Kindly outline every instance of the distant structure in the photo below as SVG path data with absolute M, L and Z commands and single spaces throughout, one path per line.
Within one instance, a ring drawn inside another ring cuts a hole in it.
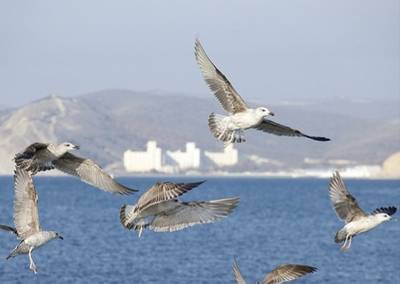
M 201 151 L 194 142 L 188 142 L 184 151 L 180 150 L 174 151 L 168 151 L 163 155 L 162 149 L 157 146 L 157 141 L 148 141 L 146 151 L 136 151 L 128 150 L 124 152 L 123 163 L 126 171 L 131 172 L 142 172 L 142 173 L 155 171 L 165 173 L 174 173 L 189 170 L 197 170 L 201 168 L 202 155 Z M 219 167 L 228 167 L 236 165 L 238 162 L 238 151 L 232 147 L 234 145 L 230 145 L 223 150 L 223 152 L 212 152 L 204 151 L 204 158 L 211 161 L 215 165 Z M 167 164 L 163 162 L 167 160 Z
M 179 170 L 196 169 L 200 168 L 200 149 L 196 148 L 196 144 L 193 142 L 189 142 L 187 143 L 186 144 L 186 150 L 185 152 L 180 150 L 176 151 L 167 151 L 167 155 L 173 160 L 176 162 Z
M 204 155 L 208 158 L 215 164 L 220 167 L 224 167 L 233 166 L 237 164 L 238 162 L 238 150 L 233 148 L 233 144 L 231 144 L 226 147 L 225 147 L 223 152 L 212 152 L 206 151 L 205 150 Z
M 134 172 L 143 172 L 158 171 L 162 171 L 162 149 L 157 147 L 157 141 L 147 141 L 147 147 L 146 151 L 134 151 L 128 150 L 124 152 L 123 163 L 124 161 L 124 166 L 127 171 Z
M 389 178 L 396 178 L 396 179 L 400 178 L 400 152 L 398 152 L 393 154 L 384 161 L 382 167 L 381 171 L 379 175 L 380 177 Z

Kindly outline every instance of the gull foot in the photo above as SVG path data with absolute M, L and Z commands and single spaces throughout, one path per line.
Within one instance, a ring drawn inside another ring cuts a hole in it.
M 350 247 L 346 244 L 345 244 L 339 249 L 343 252 L 347 252 L 348 251 Z
M 33 262 L 32 265 L 31 263 L 29 269 L 33 272 L 35 273 L 33 274 L 37 274 L 37 270 L 38 272 L 37 267 Z

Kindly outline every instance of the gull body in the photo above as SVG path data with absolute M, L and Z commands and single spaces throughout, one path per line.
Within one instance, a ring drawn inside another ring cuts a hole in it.
M 228 130 L 244 130 L 252 128 L 261 123 L 266 116 L 270 114 L 269 110 L 263 107 L 260 107 L 255 109 L 250 108 L 245 111 L 233 114 L 229 116 L 225 116 L 223 119 L 224 124 L 226 124 Z
M 79 149 L 79 146 L 72 144 L 74 143 L 66 142 L 60 144 L 46 143 L 37 143 L 30 144 L 23 152 L 16 154 L 14 159 L 18 167 L 30 172 L 33 175 L 41 171 L 45 171 L 54 168 L 52 163 L 61 157 L 65 154 L 71 151 Z
M 43 231 L 40 226 L 39 222 L 38 207 L 37 208 L 38 197 L 30 173 L 18 167 L 15 172 L 14 179 L 15 198 L 14 199 L 14 218 L 15 228 L 2 225 L 1 228 L 14 233 L 21 241 L 10 254 L 7 259 L 23 254 L 29 254 L 30 265 L 29 267 L 36 275 L 37 271 L 37 267 L 32 257 L 32 252 L 46 244 L 52 240 L 57 239 L 63 239 L 59 233 L 52 231 Z
M 222 141 L 227 145 L 231 143 L 240 143 L 245 141 L 244 135 L 243 131 L 251 128 L 281 136 L 293 136 L 304 137 L 318 141 L 329 141 L 330 139 L 324 137 L 310 136 L 305 134 L 300 131 L 272 121 L 267 118 L 275 114 L 265 107 L 250 108 L 242 98 L 222 72 L 215 66 L 206 53 L 200 42 L 196 39 L 195 46 L 195 57 L 205 81 L 225 110 L 229 113 L 227 116 L 213 113 L 209 114 L 208 122 L 209 128 L 214 137 Z
M 41 231 L 32 235 L 20 242 L 7 258 L 8 259 L 17 255 L 22 254 L 29 254 L 30 250 L 34 251 L 35 250 L 41 247 L 46 244 L 52 240 L 59 238 L 59 239 L 63 238 L 56 232 L 52 231 Z
M 362 233 L 368 232 L 383 223 L 392 219 L 392 215 L 397 211 L 396 207 L 382 207 L 375 210 L 370 214 L 366 214 L 359 206 L 356 199 L 352 196 L 345 186 L 340 174 L 336 171 L 333 175 L 330 181 L 329 188 L 330 199 L 338 217 L 345 221 L 345 226 L 336 233 L 335 238 L 336 243 L 343 243 L 341 250 L 346 251 L 350 248 L 353 237 Z
M 384 213 L 380 213 L 380 214 L 365 216 L 367 217 L 357 220 L 353 221 L 347 224 L 342 229 L 350 234 L 355 235 L 369 231 L 374 228 L 383 223 L 390 220 L 391 218 L 388 214 Z
M 135 205 L 125 205 L 120 208 L 120 220 L 124 228 L 129 229 L 134 229 L 140 237 L 144 229 L 147 228 L 156 232 L 170 232 L 180 230 L 197 224 L 214 222 L 225 217 L 232 212 L 239 202 L 239 198 L 229 198 L 217 200 L 184 202 L 177 199 L 177 197 L 191 190 L 203 182 L 189 183 L 175 183 L 165 182 L 156 184 L 141 196 Z
M 27 171 L 32 175 L 42 171 L 57 169 L 67 174 L 78 177 L 84 182 L 107 192 L 122 194 L 130 194 L 137 190 L 129 188 L 121 184 L 116 181 L 98 165 L 90 159 L 84 158 L 70 154 L 71 151 L 79 149 L 80 147 L 69 142 L 65 142 L 60 144 L 44 143 L 34 143 L 29 146 L 23 151 L 16 154 L 14 159 L 17 166 Z

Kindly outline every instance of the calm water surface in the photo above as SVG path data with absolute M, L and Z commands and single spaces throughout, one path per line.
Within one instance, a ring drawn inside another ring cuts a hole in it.
M 353 240 L 351 251 L 343 254 L 333 240 L 336 230 L 343 226 L 332 210 L 328 197 L 327 180 L 303 179 L 210 178 L 206 183 L 184 196 L 183 200 L 203 200 L 239 196 L 241 200 L 238 209 L 231 215 L 219 223 L 197 226 L 174 233 L 157 233 L 146 231 L 139 240 L 135 233 L 123 229 L 119 221 L 119 209 L 122 204 L 135 202 L 139 194 L 123 197 L 101 192 L 75 179 L 40 177 L 35 179 L 39 200 L 39 213 L 43 229 L 59 231 L 64 237 L 64 241 L 57 240 L 34 252 L 34 257 L 39 268 L 39 274 L 35 275 L 28 270 L 29 262 L 27 256 L 20 256 L 8 261 L 4 259 L 17 243 L 12 235 L 0 232 L 0 275 L 0 283 L 234 283 L 231 267 L 235 255 L 249 284 L 263 278 L 266 272 L 283 263 L 304 263 L 320 268 L 316 274 L 297 281 L 296 283 L 400 283 L 400 222 L 393 221 Z M 377 181 L 347 180 L 348 187 L 364 209 L 369 212 L 377 207 L 391 205 L 400 206 L 400 181 Z M 12 177 L 0 177 L 0 223 L 12 224 L 12 204 L 13 198 Z M 128 178 L 121 181 L 142 191 L 161 178 Z M 201 178 L 175 178 L 174 181 L 195 181 Z

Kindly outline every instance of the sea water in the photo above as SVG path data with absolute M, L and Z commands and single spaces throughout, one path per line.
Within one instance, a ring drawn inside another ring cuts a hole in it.
M 198 177 L 188 178 L 147 177 L 143 178 L 121 178 L 121 182 L 141 191 L 129 196 L 114 195 L 100 191 L 73 178 L 35 177 L 35 183 L 39 198 L 39 215 L 42 229 L 58 231 L 65 239 L 53 241 L 32 253 L 40 272 L 35 276 L 29 269 L 29 258 L 25 255 L 5 261 L 5 258 L 18 242 L 12 234 L 0 231 L 0 283 L 230 283 L 234 283 L 232 264 L 235 256 L 246 280 L 250 283 L 260 280 L 275 267 L 284 263 L 297 263 L 315 266 L 319 269 L 315 274 L 300 279 L 295 283 L 400 283 L 400 222 L 392 221 L 382 225 L 374 230 L 353 239 L 351 249 L 345 253 L 340 251 L 340 246 L 334 243 L 334 234 L 344 225 L 335 215 L 328 196 L 328 180 L 320 179 L 223 178 L 208 178 L 205 183 L 183 196 L 182 200 L 208 200 L 239 196 L 241 201 L 233 214 L 216 223 L 195 226 L 178 232 L 168 233 L 158 233 L 145 230 L 140 240 L 134 231 L 125 230 L 119 222 L 119 210 L 122 205 L 134 203 L 141 194 L 156 181 L 197 181 L 203 179 Z M 347 186 L 366 213 L 382 206 L 400 206 L 400 180 L 345 180 Z M 0 224 L 12 225 L 13 178 L 0 176 Z

